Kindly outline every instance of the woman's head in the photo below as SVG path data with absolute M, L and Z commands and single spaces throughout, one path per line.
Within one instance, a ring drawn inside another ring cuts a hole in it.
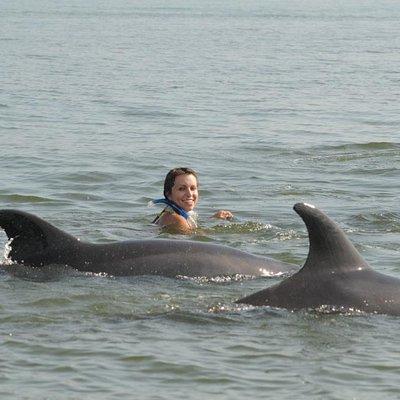
M 197 203 L 198 199 L 198 178 L 196 172 L 189 168 L 175 168 L 169 171 L 164 182 L 164 196 L 175 203 L 186 211 L 190 211 L 193 210 Z

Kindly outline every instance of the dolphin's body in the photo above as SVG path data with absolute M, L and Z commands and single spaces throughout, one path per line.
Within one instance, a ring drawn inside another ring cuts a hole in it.
M 322 212 L 314 207 L 306 204 L 299 203 L 294 206 L 295 211 L 299 214 L 307 226 L 310 244 L 308 258 L 300 271 L 279 283 L 237 301 L 237 303 L 244 303 L 258 306 L 262 305 L 293 310 L 306 309 L 316 309 L 327 306 L 339 311 L 344 310 L 364 311 L 370 313 L 380 313 L 394 315 L 400 315 L 400 279 L 394 278 L 375 271 L 367 264 L 338 225 Z
M 159 275 L 172 277 L 179 276 L 214 276 L 240 274 L 254 276 L 271 276 L 295 271 L 299 268 L 294 265 L 278 261 L 273 259 L 254 255 L 225 246 L 191 241 L 159 239 L 128 241 L 105 244 L 95 244 L 82 242 L 76 238 L 62 231 L 36 216 L 28 213 L 16 210 L 0 210 L 0 226 L 11 240 L 10 245 L 11 249 L 8 254 L 8 259 L 15 263 L 31 267 L 43 267 L 47 265 L 59 265 L 71 267 L 80 271 L 99 273 L 104 273 L 116 276 L 139 275 Z

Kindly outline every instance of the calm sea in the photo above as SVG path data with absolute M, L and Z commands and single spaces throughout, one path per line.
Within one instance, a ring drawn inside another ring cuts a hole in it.
M 395 1 L 286 0 L 202 1 L 2 0 L 0 6 L 0 208 L 15 208 L 35 213 L 75 236 L 98 243 L 160 236 L 150 223 L 158 209 L 146 207 L 149 200 L 161 196 L 164 175 L 173 166 L 189 166 L 199 171 L 202 197 L 198 209 L 204 233 L 191 239 L 219 243 L 302 265 L 309 251 L 306 229 L 291 207 L 300 200 L 317 205 L 340 224 L 368 262 L 377 270 L 400 278 L 400 212 L 399 208 L 400 132 L 400 3 Z M 0 273 L 0 395 L 2 399 L 353 399 L 400 398 L 400 318 L 386 316 L 326 314 L 234 306 L 235 299 L 280 281 L 269 278 L 241 280 L 169 279 L 158 277 L 117 278 L 93 276 L 17 277 Z M 209 218 L 220 207 L 231 210 L 237 218 L 229 224 Z M 0 248 L 7 242 L 0 232 Z

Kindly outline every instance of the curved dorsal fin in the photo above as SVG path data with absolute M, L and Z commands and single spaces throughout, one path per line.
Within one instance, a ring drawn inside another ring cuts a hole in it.
M 323 270 L 340 271 L 347 271 L 361 269 L 370 268 L 340 227 L 324 213 L 313 206 L 305 203 L 296 203 L 294 209 L 303 220 L 307 228 L 309 237 L 309 254 L 302 270 L 319 271 Z
M 6 233 L 9 239 L 12 239 L 11 246 L 11 250 L 8 255 L 13 262 L 24 263 L 34 265 L 43 264 L 36 261 L 43 253 L 50 249 L 54 250 L 67 247 L 69 244 L 77 242 L 76 238 L 62 231 L 36 216 L 19 210 L 4 209 L 0 211 L 0 226 Z

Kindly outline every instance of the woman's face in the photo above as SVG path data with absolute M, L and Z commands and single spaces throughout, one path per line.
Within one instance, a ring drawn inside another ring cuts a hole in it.
M 197 203 L 198 199 L 198 194 L 197 181 L 195 176 L 191 174 L 184 174 L 176 177 L 171 192 L 168 197 L 171 200 L 186 211 L 190 211 L 194 209 Z

